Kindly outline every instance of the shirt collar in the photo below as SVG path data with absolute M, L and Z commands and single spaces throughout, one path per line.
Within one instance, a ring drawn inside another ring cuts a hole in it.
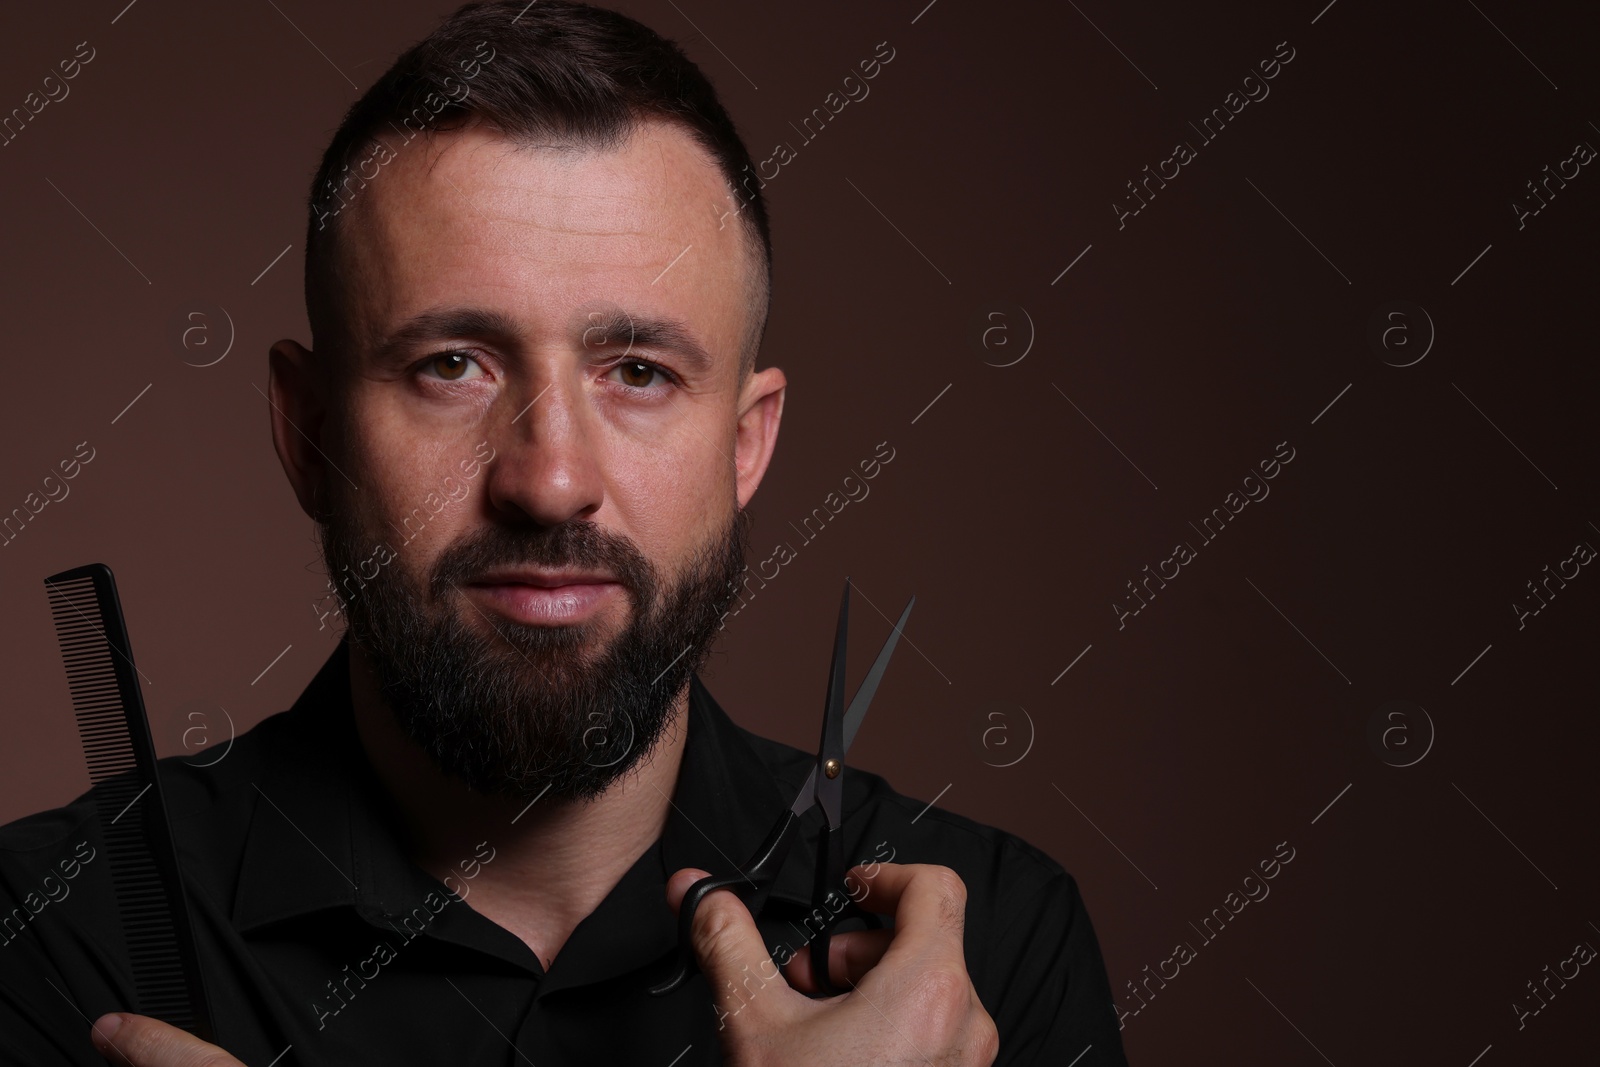
M 763 841 L 798 792 L 810 765 L 799 753 L 775 766 L 756 749 L 761 740 L 731 721 L 696 675 L 691 680 L 689 737 L 662 842 L 666 877 L 684 867 L 696 867 L 720 876 L 735 873 Z M 813 881 L 811 833 L 798 832 L 789 857 L 769 895 L 809 904 Z M 814 824 L 808 817 L 797 829 L 814 831 Z
M 240 932 L 328 908 L 353 907 L 371 923 L 391 923 L 441 885 L 404 855 L 386 796 L 360 745 L 351 710 L 348 644 L 342 640 L 285 716 L 248 786 L 255 795 L 233 907 L 233 922 Z M 676 870 L 692 866 L 720 875 L 733 874 L 757 847 L 798 790 L 811 763 L 803 754 L 757 737 L 733 723 L 697 676 L 691 675 L 686 745 L 663 834 L 567 940 L 539 994 L 619 975 L 659 958 L 676 945 L 677 929 L 664 895 L 665 880 Z M 809 907 L 813 880 L 815 813 L 805 820 L 770 896 Z M 458 931 L 470 920 L 446 909 L 434 934 L 452 939 L 449 919 Z
M 234 926 L 242 931 L 325 908 L 350 905 L 375 916 L 399 910 L 398 885 L 409 881 L 403 856 L 380 808 L 382 789 L 362 750 L 351 712 L 348 645 L 342 640 L 284 718 L 280 729 L 269 736 L 259 761 L 259 772 L 248 785 L 255 796 L 233 909 Z

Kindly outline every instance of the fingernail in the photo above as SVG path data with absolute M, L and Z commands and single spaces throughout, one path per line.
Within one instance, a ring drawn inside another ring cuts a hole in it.
M 123 1023 L 123 1018 L 120 1014 L 112 1013 L 104 1016 L 93 1024 L 92 1031 L 93 1036 L 101 1042 L 109 1044 L 112 1038 Z

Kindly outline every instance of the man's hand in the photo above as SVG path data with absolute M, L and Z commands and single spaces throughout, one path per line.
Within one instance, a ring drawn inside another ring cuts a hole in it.
M 836 984 L 851 991 L 826 1000 L 811 1000 L 796 989 L 815 992 L 806 944 L 786 966 L 782 982 L 747 908 L 732 892 L 718 891 L 706 896 L 695 913 L 692 947 L 711 987 L 727 1056 L 738 1067 L 790 1064 L 890 1064 L 988 1067 L 998 1054 L 998 1032 L 971 984 L 962 953 L 966 891 L 959 877 L 946 867 L 882 863 L 870 881 L 853 869 L 854 883 L 871 885 L 859 906 L 879 914 L 894 914 L 895 930 L 846 932 L 830 938 L 829 967 Z M 688 868 L 674 874 L 667 886 L 668 902 L 676 913 L 688 888 L 705 873 Z
M 91 1030 L 91 1042 L 107 1061 L 120 1067 L 244 1067 L 240 1062 L 221 1049 L 205 1042 L 183 1030 L 151 1018 L 129 1013 L 110 1013 L 96 1021 Z

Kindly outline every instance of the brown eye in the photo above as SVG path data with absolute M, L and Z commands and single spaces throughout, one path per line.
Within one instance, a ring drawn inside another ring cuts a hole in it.
M 447 381 L 460 381 L 466 379 L 475 362 L 470 355 L 458 352 L 451 352 L 435 356 L 425 365 L 430 368 L 438 378 Z
M 647 388 L 656 377 L 660 375 L 660 371 L 652 364 L 641 361 L 630 361 L 618 365 L 617 369 L 620 373 L 622 383 L 637 388 Z

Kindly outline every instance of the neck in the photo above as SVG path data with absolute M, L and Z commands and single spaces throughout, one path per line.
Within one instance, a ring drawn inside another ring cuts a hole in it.
M 481 913 L 521 938 L 547 968 L 578 923 L 591 913 L 663 831 L 682 758 L 687 726 L 688 686 L 676 697 L 662 741 L 638 765 L 593 801 L 577 802 L 541 797 L 530 805 L 529 798 L 487 796 L 470 790 L 458 779 L 446 776 L 401 728 L 381 695 L 381 684 L 367 659 L 353 643 L 349 647 L 352 699 L 356 726 L 365 752 L 400 816 L 408 839 L 403 844 L 412 859 Z

